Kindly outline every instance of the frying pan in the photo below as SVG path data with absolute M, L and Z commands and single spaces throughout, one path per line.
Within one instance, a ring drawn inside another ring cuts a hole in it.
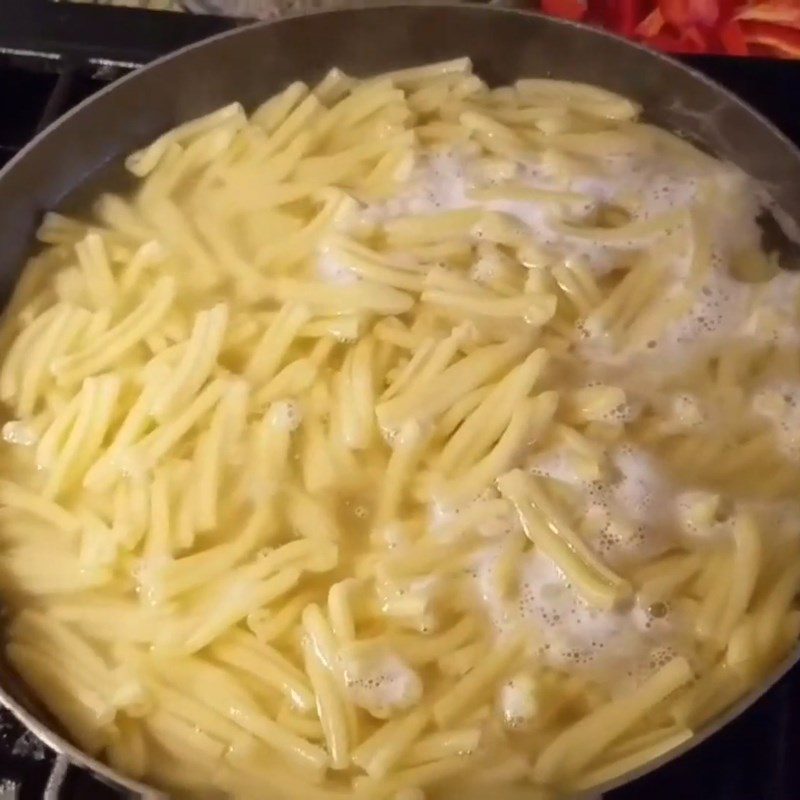
M 102 188 L 124 188 L 120 158 L 171 127 L 237 99 L 250 109 L 293 80 L 317 81 L 334 64 L 353 74 L 363 75 L 465 55 L 472 56 L 477 73 L 492 84 L 509 83 L 521 76 L 541 76 L 594 83 L 640 101 L 650 121 L 685 135 L 709 151 L 740 166 L 760 183 L 766 200 L 788 237 L 797 241 L 795 220 L 800 220 L 800 152 L 775 127 L 729 92 L 683 65 L 608 34 L 566 22 L 506 9 L 440 3 L 372 4 L 360 9 L 318 13 L 239 29 L 175 53 L 135 73 L 89 99 L 44 131 L 0 172 L 0 302 L 6 303 L 33 244 L 33 234 L 43 211 L 80 202 L 80 195 Z M 164 795 L 119 775 L 82 752 L 61 736 L 58 727 L 0 656 L 0 702 L 58 753 L 151 800 Z M 747 708 L 800 659 L 798 647 L 763 682 L 677 750 L 600 788 L 607 789 L 626 783 L 694 746 Z

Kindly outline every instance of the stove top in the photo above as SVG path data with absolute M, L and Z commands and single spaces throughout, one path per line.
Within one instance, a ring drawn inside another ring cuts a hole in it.
M 47 0 L 0 0 L 0 167 L 36 133 L 69 108 L 132 69 L 174 49 L 243 23 L 236 20 L 114 7 L 60 4 Z M 606 800 L 795 800 L 800 795 L 800 671 L 795 669 L 767 693 L 755 706 L 715 736 L 676 761 L 626 787 L 606 794 Z M 127 792 L 107 785 L 48 750 L 4 711 L 0 710 L 0 800 L 134 800 Z M 800 62 L 714 57 L 694 57 L 686 60 L 694 67 L 741 95 L 800 145 L 800 107 L 797 103 Z

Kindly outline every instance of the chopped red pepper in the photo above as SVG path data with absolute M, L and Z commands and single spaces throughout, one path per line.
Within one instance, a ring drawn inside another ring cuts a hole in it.
M 628 37 L 634 36 L 639 21 L 646 12 L 649 4 L 646 0 L 611 0 L 598 5 L 605 6 L 605 14 L 614 30 Z
M 673 53 L 682 54 L 698 54 L 705 51 L 699 48 L 696 42 L 680 37 L 665 33 L 651 38 L 647 40 L 647 44 L 653 48 Z
M 740 22 L 745 40 L 750 44 L 765 46 L 777 56 L 788 58 L 800 58 L 800 28 L 792 28 L 765 22 L 745 21 Z
M 740 25 L 737 21 L 730 21 L 723 26 L 719 32 L 719 38 L 725 52 L 730 55 L 743 56 L 748 54 L 748 45 Z
M 542 0 L 542 9 L 545 13 L 562 18 L 574 21 L 579 21 L 583 19 L 587 12 L 587 4 L 585 0 Z
M 695 25 L 712 26 L 717 22 L 720 15 L 720 6 L 717 0 L 659 0 L 659 7 L 666 22 L 680 29 L 684 29 Z
M 680 53 L 696 53 L 719 52 L 732 55 L 763 54 L 785 57 L 800 57 L 800 0 L 541 0 L 540 6 L 546 13 L 573 20 L 581 20 L 601 26 L 659 49 Z
M 658 35 L 662 30 L 665 24 L 664 18 L 661 12 L 660 8 L 656 8 L 636 26 L 635 33 L 640 36 L 646 38 L 652 37 Z
M 766 2 L 750 3 L 739 9 L 734 17 L 739 20 L 755 20 L 793 27 L 800 27 L 800 2 L 796 0 L 767 0 Z

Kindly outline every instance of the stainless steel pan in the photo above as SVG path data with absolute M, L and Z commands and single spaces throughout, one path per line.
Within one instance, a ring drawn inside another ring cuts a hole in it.
M 442 3 L 385 5 L 372 2 L 359 9 L 316 14 L 240 29 L 178 52 L 136 73 L 91 98 L 43 132 L 0 172 L 0 302 L 6 303 L 33 243 L 33 233 L 44 210 L 62 207 L 86 191 L 121 181 L 120 158 L 170 127 L 237 99 L 250 108 L 294 79 L 313 82 L 334 64 L 358 76 L 467 54 L 473 58 L 477 71 L 491 83 L 508 83 L 521 76 L 542 76 L 591 82 L 639 100 L 651 121 L 686 135 L 714 153 L 732 161 L 760 181 L 786 231 L 791 233 L 800 217 L 800 152 L 772 125 L 730 93 L 689 68 L 607 34 L 565 22 L 503 9 Z M 39 736 L 66 757 L 151 798 L 160 795 L 117 774 L 81 752 L 60 736 L 58 727 L 0 658 L 0 700 Z M 618 786 L 691 748 L 743 711 L 800 659 L 798 648 L 769 677 L 722 716 L 709 723 L 678 751 L 614 782 Z

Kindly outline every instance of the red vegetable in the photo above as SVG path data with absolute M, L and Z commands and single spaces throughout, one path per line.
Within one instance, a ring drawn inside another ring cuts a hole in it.
M 665 33 L 652 37 L 646 41 L 648 45 L 657 49 L 678 54 L 699 54 L 707 51 L 706 43 L 693 37 L 688 37 L 684 35 L 676 36 Z
M 742 56 L 748 54 L 748 45 L 740 24 L 735 20 L 725 24 L 719 31 L 719 37 L 726 54 Z
M 762 0 L 762 2 L 746 3 L 736 12 L 735 18 L 739 20 L 757 20 L 800 29 L 800 0 Z
M 590 4 L 593 10 L 597 6 L 604 7 L 602 16 L 607 20 L 606 26 L 630 38 L 635 34 L 636 28 L 642 18 L 648 12 L 648 6 L 652 4 L 647 0 L 608 0 L 608 2 L 600 3 L 595 2 Z
M 587 12 L 587 5 L 586 0 L 543 0 L 542 5 L 542 9 L 545 13 L 562 18 L 574 21 L 579 21 L 583 19 Z
M 608 29 L 656 48 L 677 53 L 697 53 L 716 52 L 734 55 L 761 54 L 783 57 L 800 57 L 800 0 L 541 0 L 540 6 L 546 13 L 573 20 L 582 20 Z
M 800 58 L 800 28 L 791 28 L 770 23 L 744 20 L 740 23 L 744 37 L 748 45 L 757 45 L 766 48 L 770 54 L 788 58 Z
M 718 21 L 720 14 L 720 6 L 717 0 L 659 0 L 659 7 L 666 22 L 681 30 L 700 25 L 705 26 L 713 26 Z
M 665 21 L 660 8 L 656 8 L 638 24 L 635 30 L 636 34 L 646 39 L 657 36 L 661 31 L 665 25 Z

